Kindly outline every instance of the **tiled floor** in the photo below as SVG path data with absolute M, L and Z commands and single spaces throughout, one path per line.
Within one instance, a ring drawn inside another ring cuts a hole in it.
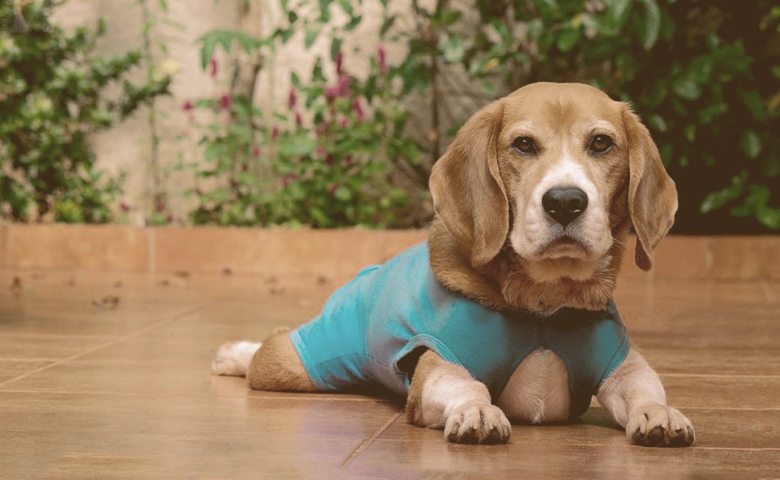
M 577 425 L 541 427 L 515 426 L 510 444 L 499 446 L 463 446 L 444 443 L 441 432 L 406 425 L 401 406 L 387 400 L 351 395 L 274 394 L 247 390 L 241 379 L 209 376 L 210 360 L 220 342 L 242 338 L 261 339 L 278 325 L 294 325 L 315 314 L 326 295 L 338 285 L 306 280 L 285 284 L 235 275 L 159 277 L 141 275 L 53 273 L 0 273 L 0 456 L 0 478 L 102 479 L 111 478 L 280 479 L 377 478 L 400 479 L 531 478 L 633 478 L 780 479 L 780 283 L 621 282 L 616 299 L 635 343 L 663 376 L 670 402 L 687 412 L 697 430 L 698 444 L 692 448 L 669 451 L 631 446 L 602 409 L 595 405 Z

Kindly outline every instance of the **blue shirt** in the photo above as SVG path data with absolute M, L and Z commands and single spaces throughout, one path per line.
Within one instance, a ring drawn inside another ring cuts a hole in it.
M 444 288 L 434 277 L 429 262 L 427 243 L 422 243 L 400 254 L 383 265 L 366 268 L 349 283 L 334 293 L 326 303 L 320 316 L 291 332 L 291 340 L 313 384 L 320 390 L 338 390 L 361 385 L 379 384 L 404 396 L 408 391 L 412 372 L 402 369 L 404 358 L 419 348 L 431 349 L 447 361 L 464 366 L 473 377 L 487 385 L 493 400 L 499 397 L 513 372 L 530 353 L 540 347 L 551 350 L 562 359 L 567 368 L 571 401 L 571 417 L 576 418 L 587 410 L 591 399 L 601 385 L 625 358 L 630 348 L 627 332 L 611 299 L 603 312 L 565 308 L 545 317 L 524 311 L 497 311 L 486 308 Z

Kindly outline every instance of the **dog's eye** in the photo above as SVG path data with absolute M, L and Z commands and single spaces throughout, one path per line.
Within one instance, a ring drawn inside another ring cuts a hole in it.
M 590 143 L 589 148 L 590 153 L 597 154 L 603 154 L 609 151 L 614 145 L 613 139 L 606 135 L 600 134 L 595 136 L 594 136 Z
M 513 147 L 519 154 L 524 155 L 532 155 L 536 154 L 537 149 L 535 144 L 532 138 L 523 136 L 524 137 L 517 137 L 513 142 Z

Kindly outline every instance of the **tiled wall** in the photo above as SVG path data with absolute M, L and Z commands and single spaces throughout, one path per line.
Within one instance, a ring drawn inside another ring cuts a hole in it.
M 232 273 L 252 275 L 321 275 L 336 276 L 351 275 L 364 266 L 382 262 L 407 247 L 424 240 L 428 233 L 424 231 L 310 230 L 167 227 L 163 228 L 137 228 L 121 226 L 25 225 L 0 224 L 0 267 L 19 270 L 109 270 L 143 272 Z M 625 278 L 642 279 L 742 280 L 755 279 L 780 280 L 780 236 L 757 236 L 689 237 L 671 236 L 664 240 L 654 254 L 654 269 L 647 274 L 633 264 L 633 238 L 628 250 L 621 275 Z

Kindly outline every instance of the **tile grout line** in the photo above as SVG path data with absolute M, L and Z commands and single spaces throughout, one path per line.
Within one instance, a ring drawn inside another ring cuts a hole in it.
M 731 379 L 780 379 L 780 375 L 776 374 L 712 374 L 704 373 L 700 374 L 694 373 L 669 373 L 657 372 L 661 377 L 676 378 L 701 378 L 724 379 L 722 378 Z
M 109 347 L 137 337 L 155 329 L 173 322 L 184 316 L 196 311 L 202 307 L 198 306 L 174 315 L 167 319 L 152 324 L 137 331 L 75 354 L 30 371 L 13 378 L 0 382 L 0 389 L 10 384 L 65 363 L 104 349 Z
M 344 461 L 341 465 L 342 468 L 346 468 L 381 435 L 405 412 L 401 410 L 396 413 L 397 414 L 392 415 L 388 421 L 384 424 L 370 437 L 362 442 Z

